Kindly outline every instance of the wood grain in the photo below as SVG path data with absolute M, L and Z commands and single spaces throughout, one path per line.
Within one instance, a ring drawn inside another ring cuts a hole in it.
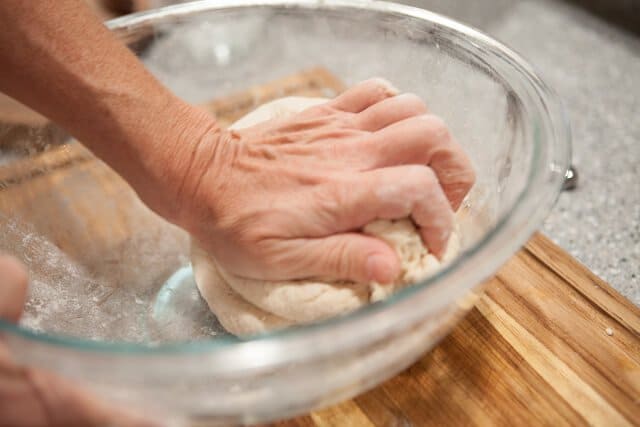
M 290 420 L 279 421 L 275 426 L 367 426 L 570 425 L 620 426 L 640 425 L 640 310 L 544 236 L 538 233 L 483 286 L 484 292 L 469 313 L 438 346 L 408 369 L 374 389 L 351 400 Z M 72 206 L 49 189 L 58 187 L 70 170 L 100 184 L 109 197 L 131 202 L 132 194 L 124 182 L 79 144 L 70 144 L 0 169 L 0 212 L 19 212 L 32 222 L 45 223 L 53 211 L 59 223 L 65 223 L 64 215 L 109 215 L 109 229 L 101 235 L 101 246 L 88 252 L 120 251 L 131 228 L 127 228 L 131 221 L 112 212 L 92 211 L 91 202 Z M 325 69 L 314 69 L 210 103 L 208 107 L 226 125 L 257 105 L 272 99 L 290 94 L 333 96 L 343 89 L 341 83 Z M 74 229 L 74 225 L 58 228 L 39 225 L 61 245 L 72 246 L 84 241 L 86 230 Z M 43 196 L 52 208 L 46 212 L 32 212 L 35 206 L 42 206 Z M 88 256 L 78 245 L 73 255 L 80 258 Z
M 637 327 L 640 310 L 544 236 L 538 233 L 484 287 L 485 292 L 470 312 L 438 346 L 407 370 L 373 390 L 343 404 L 278 424 L 282 426 L 342 426 L 342 419 L 349 420 L 366 416 L 360 425 L 391 426 L 492 425 L 543 425 L 554 426 L 573 425 L 618 426 L 640 425 L 640 331 Z

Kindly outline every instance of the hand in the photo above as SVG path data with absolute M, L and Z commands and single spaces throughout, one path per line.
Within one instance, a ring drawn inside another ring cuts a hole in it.
M 0 425 L 20 427 L 79 426 L 146 426 L 151 425 L 99 401 L 89 394 L 71 383 L 50 373 L 33 368 L 23 366 L 13 360 L 0 335 Z M 11 257 L 0 256 L 0 319 L 11 321 L 18 321 L 25 300 L 27 285 L 27 276 L 23 266 Z
M 426 106 L 417 96 L 410 94 L 397 95 L 395 89 L 382 79 L 373 79 L 355 86 L 333 100 L 289 117 L 270 121 L 239 131 L 211 131 L 199 140 L 180 185 L 179 198 L 180 213 L 176 222 L 194 235 L 228 271 L 242 276 L 269 279 L 292 279 L 316 276 L 367 282 L 373 280 L 384 283 L 392 281 L 400 272 L 399 262 L 393 250 L 384 241 L 357 233 L 358 229 L 374 219 L 390 219 L 412 216 L 427 247 L 438 256 L 443 254 L 452 229 L 454 213 L 473 184 L 475 177 L 469 159 L 452 137 L 441 119 L 428 113 Z
M 127 180 L 150 208 L 191 232 L 231 273 L 268 279 L 286 279 L 320 276 L 366 281 L 389 282 L 400 272 L 395 253 L 382 241 L 355 232 L 374 218 L 396 218 L 410 215 L 419 227 L 426 245 L 437 255 L 442 254 L 451 230 L 453 214 L 475 179 L 469 161 L 439 118 L 428 114 L 425 105 L 413 95 L 400 95 L 378 79 L 355 86 L 334 100 L 283 120 L 278 120 L 236 132 L 219 131 L 211 118 L 194 107 L 185 104 L 153 77 L 126 47 L 109 32 L 81 0 L 43 0 L 36 2 L 1 0 L 0 11 L 0 90 L 61 125 Z

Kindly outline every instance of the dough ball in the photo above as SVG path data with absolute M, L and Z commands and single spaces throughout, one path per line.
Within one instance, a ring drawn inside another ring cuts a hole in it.
M 292 325 L 292 322 L 262 310 L 248 302 L 232 290 L 221 276 L 212 257 L 192 242 L 191 257 L 195 280 L 201 295 L 224 328 L 231 333 L 237 335 L 255 334 L 274 329 L 278 329 Z

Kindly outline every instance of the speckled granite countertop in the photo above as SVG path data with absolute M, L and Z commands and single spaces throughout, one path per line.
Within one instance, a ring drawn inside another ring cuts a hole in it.
M 530 1 L 496 0 L 477 2 L 460 0 L 406 1 L 443 14 L 470 24 L 488 33 L 518 51 L 534 65 L 542 76 L 560 95 L 570 116 L 573 134 L 573 162 L 581 176 L 578 189 L 563 194 L 543 227 L 543 232 L 637 305 L 640 305 L 640 37 L 613 26 L 569 3 L 549 0 Z

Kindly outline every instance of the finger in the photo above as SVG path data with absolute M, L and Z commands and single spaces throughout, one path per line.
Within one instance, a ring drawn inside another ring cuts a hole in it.
M 348 112 L 357 113 L 383 100 L 397 95 L 399 91 L 386 80 L 379 78 L 374 78 L 362 82 L 348 89 L 328 103 L 331 107 Z
M 419 228 L 425 245 L 439 258 L 446 248 L 449 235 L 453 226 L 454 215 L 450 205 L 434 173 L 428 166 L 406 165 L 375 170 L 356 174 L 319 185 L 298 203 L 303 203 L 305 213 L 311 207 L 312 215 L 306 223 L 306 228 L 296 232 L 318 236 L 357 229 L 376 219 L 397 219 L 411 216 Z
M 113 425 L 132 427 L 139 427 L 157 425 L 129 412 L 102 403 L 74 385 L 52 374 L 35 369 L 22 367 L 12 362 L 9 354 L 4 352 L 5 348 L 0 345 L 0 401 L 0 412 L 8 425 L 77 425 L 90 426 Z M 15 321 L 19 319 L 26 296 L 28 280 L 25 268 L 19 261 L 10 256 L 0 256 L 0 318 Z
M 34 408 L 43 408 L 46 414 L 47 421 L 44 425 L 69 426 L 103 426 L 146 427 L 156 426 L 159 424 L 148 418 L 144 418 L 130 409 L 119 408 L 98 399 L 90 393 L 67 380 L 51 373 L 28 367 L 20 369 L 22 381 L 28 385 L 32 392 L 30 399 Z
M 466 154 L 453 138 L 443 121 L 435 115 L 421 115 L 397 122 L 371 135 L 359 139 L 359 147 L 354 150 L 374 153 L 369 168 L 379 168 L 402 164 L 420 164 L 430 166 L 436 174 L 441 185 L 454 210 L 456 211 L 475 181 L 475 174 L 470 160 Z
M 26 270 L 22 264 L 16 259 L 10 256 L 0 256 L 0 318 L 14 322 L 18 320 L 22 312 L 26 297 L 28 281 Z
M 312 264 L 298 274 L 333 278 L 354 281 L 360 283 L 368 283 L 372 281 L 380 283 L 391 283 L 400 273 L 400 263 L 394 250 L 387 244 L 379 239 L 358 233 L 347 233 L 334 235 L 323 238 L 308 240 L 300 249 L 307 258 L 315 260 Z
M 427 108 L 423 101 L 416 95 L 408 93 L 385 99 L 371 106 L 358 114 L 356 119 L 362 129 L 369 131 L 377 131 L 401 120 L 427 113 Z
M 448 200 L 442 191 L 437 191 L 433 190 L 432 194 L 427 191 L 423 192 L 424 201 L 417 203 L 412 214 L 414 221 L 419 228 L 419 232 L 425 245 L 438 259 L 442 259 L 446 251 L 449 240 L 453 229 L 455 217 Z

